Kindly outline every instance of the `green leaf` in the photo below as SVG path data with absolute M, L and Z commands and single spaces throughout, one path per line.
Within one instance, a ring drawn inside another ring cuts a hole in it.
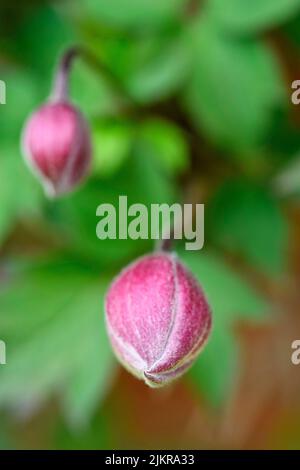
M 99 219 L 96 215 L 96 208 L 103 203 L 113 204 L 118 218 L 119 195 L 128 196 L 128 206 L 135 203 L 142 203 L 148 207 L 155 203 L 171 203 L 178 200 L 178 191 L 175 183 L 161 168 L 156 159 L 149 156 L 143 146 L 139 145 L 121 168 L 112 178 L 92 179 L 78 191 L 60 200 L 55 201 L 51 206 L 51 219 L 56 230 L 59 230 L 66 244 L 66 248 L 71 249 L 88 259 L 92 263 L 106 264 L 110 267 L 113 262 L 121 263 L 151 248 L 153 242 L 149 240 L 113 239 L 99 240 L 96 235 L 96 227 Z
M 67 47 L 74 43 L 76 36 L 72 26 L 56 9 L 48 5 L 43 5 L 36 9 L 28 15 L 17 29 L 15 36 L 16 53 L 19 55 L 21 60 L 29 65 L 34 72 L 39 74 L 42 79 L 50 86 L 52 69 L 56 63 L 59 54 Z
M 146 103 L 159 100 L 159 99 L 166 98 L 177 91 L 184 81 L 188 73 L 190 66 L 189 53 L 180 37 L 168 41 L 164 41 L 159 38 L 155 40 L 153 38 L 151 42 L 148 40 L 141 44 L 137 50 L 137 62 L 129 75 L 125 76 L 125 83 L 130 94 L 140 103 Z
M 43 97 L 37 77 L 33 74 L 24 69 L 8 67 L 0 70 L 1 78 L 6 84 L 6 104 L 0 107 L 0 135 L 2 144 L 18 145 L 21 137 L 21 131 L 25 121 L 28 116 L 36 107 L 40 102 Z
M 81 0 L 77 2 L 78 12 L 83 12 L 90 17 L 98 20 L 106 24 L 123 28 L 133 28 L 142 30 L 145 27 L 161 26 L 170 21 L 178 20 L 187 0 L 164 0 L 163 2 L 159 0 L 110 0 L 108 8 L 107 0 Z
M 101 59 L 114 74 L 132 98 L 138 103 L 145 104 L 163 99 L 173 94 L 181 87 L 189 73 L 191 63 L 189 49 L 186 47 L 184 35 L 180 29 L 172 33 L 152 36 L 119 36 L 107 37 L 104 35 L 98 39 L 101 44 Z
M 118 171 L 126 159 L 128 158 L 133 146 L 133 140 L 135 133 L 132 123 L 127 120 L 121 119 L 104 119 L 95 121 L 93 128 L 94 169 L 95 174 L 102 176 L 111 176 Z
M 210 138 L 218 144 L 236 150 L 246 150 L 257 145 L 265 136 L 272 121 L 272 110 L 282 102 L 283 95 L 280 71 L 272 51 L 261 42 L 254 40 L 239 40 L 223 35 L 205 18 L 197 22 L 191 30 L 189 39 L 194 55 L 194 70 L 186 94 L 186 101 L 188 109 L 196 124 Z
M 172 123 L 158 118 L 152 118 L 143 122 L 140 127 L 139 136 L 148 152 L 161 163 L 162 167 L 170 174 L 181 172 L 187 169 L 189 162 L 188 147 L 183 133 L 181 129 Z
M 12 442 L 11 436 L 9 430 L 9 425 L 7 424 L 5 419 L 1 415 L 1 421 L 0 440 L 0 450 L 13 450 L 15 447 Z
M 214 407 L 219 407 L 230 395 L 235 385 L 239 372 L 239 352 L 236 340 L 230 332 L 225 335 L 221 328 L 216 328 L 213 332 L 207 347 L 191 369 L 190 374 L 191 380 L 199 389 L 208 402 Z
M 115 97 L 112 91 L 109 87 L 109 85 L 99 71 L 86 64 L 79 60 L 73 63 L 74 64 L 70 78 L 70 94 L 71 98 L 84 113 L 92 117 L 111 113 L 115 107 Z
M 242 181 L 233 180 L 226 183 L 215 196 L 209 209 L 209 227 L 211 239 L 221 247 L 241 255 L 250 263 L 269 274 L 283 275 L 286 265 L 288 225 L 278 203 L 267 189 Z
M 266 321 L 267 306 L 262 298 L 236 274 L 220 259 L 211 253 L 202 253 L 198 255 L 185 251 L 180 251 L 180 257 L 197 278 L 204 290 L 213 315 L 213 326 L 211 335 L 207 344 L 194 365 L 191 369 L 190 374 L 191 380 L 211 404 L 218 407 L 229 395 L 233 387 L 239 371 L 239 354 L 236 340 L 233 330 L 234 324 L 239 320 L 256 322 Z
M 207 11 L 212 15 L 213 19 L 230 30 L 241 32 L 256 32 L 264 28 L 269 28 L 284 22 L 300 11 L 300 0 L 294 0 L 226 0 L 226 3 L 222 0 L 207 0 Z
M 14 274 L 7 285 L 2 286 L 0 296 L 0 332 L 7 345 L 7 365 L 0 370 L 0 406 L 13 407 L 21 410 L 38 406 L 57 390 L 68 391 L 63 399 L 67 412 L 72 418 L 72 424 L 79 425 L 88 420 L 102 394 L 108 384 L 111 364 L 110 350 L 104 333 L 103 298 L 108 282 L 103 278 L 99 279 L 84 268 L 69 262 L 63 262 L 58 260 L 40 266 L 24 268 L 18 274 Z M 85 387 L 76 385 L 85 376 Z M 86 367 L 91 373 L 85 373 Z
M 89 343 L 83 352 L 80 364 L 69 381 L 64 392 L 63 400 L 64 410 L 68 421 L 72 428 L 80 429 L 86 427 L 90 422 L 98 406 L 104 399 L 110 387 L 114 373 L 113 372 L 116 364 L 110 349 L 106 332 L 102 326 L 100 332 L 96 329 L 90 332 Z
M 284 33 L 288 38 L 299 50 L 300 46 L 300 15 L 298 14 L 295 18 L 286 25 L 284 29 Z
M 153 165 L 159 167 L 170 176 L 181 172 L 187 169 L 189 163 L 188 148 L 185 136 L 181 129 L 171 122 L 158 118 L 151 118 L 147 119 L 140 124 L 135 123 L 123 118 L 106 119 L 96 120 L 93 127 L 94 169 L 96 175 L 108 177 L 113 176 L 122 166 L 125 162 L 129 163 L 129 157 L 135 149 L 142 152 L 145 160 L 153 161 Z
M 115 447 L 116 437 L 116 427 L 111 424 L 111 410 L 103 407 L 100 412 L 94 418 L 88 428 L 80 430 L 76 430 L 76 434 L 66 427 L 64 423 L 61 423 L 57 430 L 54 442 L 55 448 L 65 450 L 92 450 L 109 449 Z
M 9 145 L 3 144 L 0 150 L 0 244 L 1 244 L 18 219 L 24 219 L 39 215 L 43 199 L 42 191 L 37 182 L 33 180 L 33 176 L 31 175 L 22 158 L 19 148 L 15 145 Z
M 25 217 L 29 217 L 39 212 L 42 200 L 41 195 L 42 193 L 38 183 L 30 173 L 23 160 L 21 154 L 21 135 L 24 124 L 28 116 L 36 107 L 40 102 L 42 94 L 40 86 L 36 76 L 25 69 L 10 67 L 1 68 L 0 76 L 6 83 L 7 98 L 5 105 L 1 106 L 0 113 L 0 137 L 1 141 L 0 156 L 0 245 L 13 227 L 17 219 Z
M 269 155 L 269 159 L 275 164 L 279 163 L 284 165 L 291 161 L 298 154 L 300 147 L 300 134 L 298 129 L 296 123 L 289 119 L 289 109 L 285 109 L 284 112 L 277 113 L 267 139 L 265 153 Z

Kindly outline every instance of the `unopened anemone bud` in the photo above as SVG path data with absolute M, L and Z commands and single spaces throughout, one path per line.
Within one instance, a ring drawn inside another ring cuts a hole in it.
M 39 109 L 32 115 L 27 124 L 24 132 L 23 141 L 23 149 L 24 157 L 29 166 L 37 177 L 39 177 L 43 185 L 48 196 L 53 197 L 68 192 L 76 186 L 86 175 L 89 169 L 91 154 L 91 149 L 88 129 L 83 117 L 80 113 L 74 106 L 67 102 L 56 102 L 52 103 L 47 103 Z
M 161 386 L 180 376 L 190 367 L 208 339 L 211 328 L 211 312 L 201 287 L 191 273 L 187 270 L 173 253 L 159 252 L 142 257 L 124 269 L 111 285 L 106 298 L 106 320 L 108 332 L 113 348 L 120 362 L 137 377 L 142 379 L 150 386 L 154 387 Z
M 24 127 L 22 139 L 22 150 L 26 162 L 35 175 L 40 179 L 48 196 L 53 197 L 70 191 L 83 180 L 89 170 L 91 158 L 91 145 L 88 124 L 79 110 L 68 100 L 67 84 L 70 65 L 75 53 L 72 49 L 63 57 L 55 79 L 53 93 L 49 100 L 31 115 Z

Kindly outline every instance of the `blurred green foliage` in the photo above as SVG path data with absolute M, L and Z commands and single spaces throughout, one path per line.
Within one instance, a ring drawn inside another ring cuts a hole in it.
M 285 66 L 276 46 L 277 35 L 299 48 L 300 0 L 81 0 L 53 3 L 45 1 L 12 2 L 7 0 L 0 5 L 0 78 L 7 82 L 7 104 L 0 107 L 0 238 L 2 246 L 0 298 L 0 338 L 8 343 L 8 364 L 0 369 L 0 407 L 26 414 L 34 411 L 54 395 L 58 396 L 69 427 L 79 430 L 87 425 L 109 390 L 115 373 L 115 365 L 105 334 L 103 316 L 104 293 L 112 277 L 130 260 L 152 248 L 152 242 L 107 240 L 100 242 L 96 237 L 96 207 L 103 202 L 117 204 L 119 195 L 127 195 L 129 204 L 136 202 L 147 204 L 180 201 L 184 196 L 184 184 L 191 182 L 199 189 L 190 195 L 194 202 L 206 202 L 206 244 L 203 254 L 180 252 L 183 259 L 199 279 L 206 292 L 214 314 L 214 328 L 210 342 L 187 377 L 189 382 L 214 406 L 221 406 L 232 391 L 240 366 L 238 346 L 233 327 L 237 321 L 267 321 L 268 304 L 227 261 L 227 255 L 233 255 L 266 276 L 286 277 L 288 224 L 280 201 L 282 181 L 285 195 L 297 193 L 300 179 L 283 176 L 297 160 L 300 144 L 299 134 L 289 116 L 289 85 L 285 80 Z M 49 93 L 53 68 L 62 49 L 73 43 L 81 43 L 95 55 L 95 64 L 77 63 L 72 74 L 71 95 L 90 120 L 94 148 L 93 171 L 89 181 L 73 194 L 55 202 L 46 201 L 37 181 L 30 175 L 21 158 L 20 141 L 23 121 Z M 108 441 L 97 437 L 104 420 L 103 415 L 79 441 L 61 431 L 59 446 L 104 447 Z M 7 441 L 0 432 L 0 448 Z M 264 34 L 273 32 L 273 42 Z
M 202 283 L 214 314 L 213 323 L 213 334 L 208 345 L 201 354 L 200 358 L 190 372 L 191 377 L 210 403 L 216 406 L 220 405 L 228 394 L 234 382 L 239 366 L 239 356 L 237 344 L 233 332 L 234 322 L 245 320 L 255 321 L 266 320 L 267 306 L 259 296 L 226 266 L 223 261 L 211 253 L 196 256 L 190 252 L 182 252 L 181 255 L 186 264 Z

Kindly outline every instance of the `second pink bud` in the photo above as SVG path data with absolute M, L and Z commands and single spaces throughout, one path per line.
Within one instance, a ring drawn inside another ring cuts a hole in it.
M 24 129 L 22 142 L 24 158 L 32 171 L 41 181 L 48 196 L 53 197 L 68 192 L 76 186 L 87 174 L 89 170 L 91 158 L 91 150 L 90 135 L 87 123 L 82 115 L 76 107 L 66 101 L 56 101 L 47 103 L 33 113 L 26 124 Z

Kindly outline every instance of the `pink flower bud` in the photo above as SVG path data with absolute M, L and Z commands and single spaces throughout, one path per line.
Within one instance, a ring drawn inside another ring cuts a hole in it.
M 25 160 L 32 170 L 43 183 L 46 193 L 50 196 L 56 196 L 69 191 L 81 181 L 86 175 L 89 169 L 91 157 L 91 148 L 89 132 L 87 124 L 82 115 L 74 106 L 65 100 L 48 102 L 35 112 L 30 118 L 25 127 L 23 135 L 23 151 Z
M 161 386 L 181 375 L 193 362 L 207 340 L 211 327 L 211 312 L 204 295 L 198 283 L 188 270 L 179 262 L 175 254 L 160 252 L 139 259 L 121 272 L 112 284 L 106 297 L 106 316 L 108 332 L 116 355 L 126 368 L 138 377 L 144 379 L 147 384 L 153 387 Z

